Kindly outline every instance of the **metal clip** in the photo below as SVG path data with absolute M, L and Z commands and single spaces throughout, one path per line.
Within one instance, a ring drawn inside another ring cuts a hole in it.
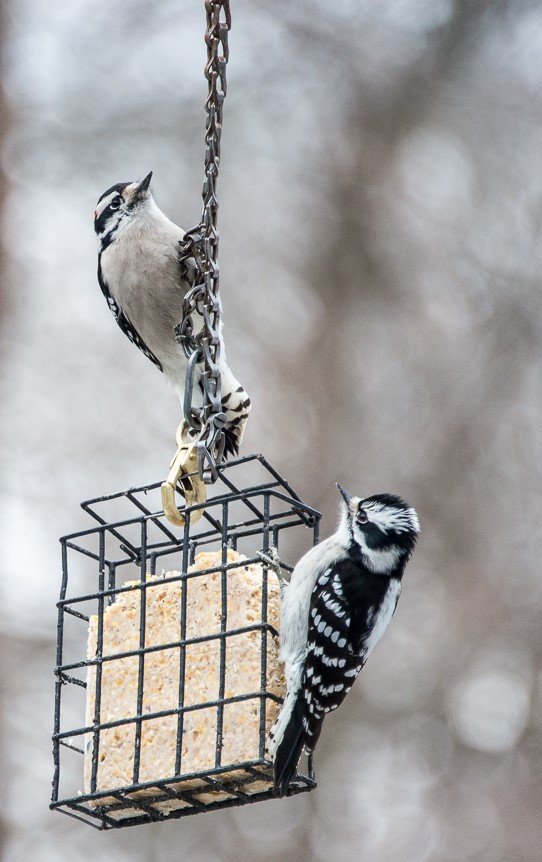
M 165 515 L 172 524 L 179 526 L 186 526 L 186 517 L 177 507 L 175 499 L 175 491 L 178 484 L 186 500 L 186 507 L 207 502 L 205 485 L 198 472 L 198 463 L 197 440 L 189 438 L 189 424 L 184 420 L 178 427 L 176 434 L 177 450 L 171 462 L 168 476 L 161 486 L 162 503 Z M 204 508 L 193 511 L 190 515 L 190 524 L 196 523 L 203 514 Z

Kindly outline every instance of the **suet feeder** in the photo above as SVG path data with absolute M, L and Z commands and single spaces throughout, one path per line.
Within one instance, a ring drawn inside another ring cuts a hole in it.
M 184 528 L 173 528 L 162 513 L 159 483 L 91 500 L 81 505 L 93 523 L 86 530 L 61 538 L 63 568 L 58 614 L 53 796 L 51 806 L 101 829 L 149 823 L 272 798 L 272 765 L 266 757 L 266 736 L 285 693 L 278 655 L 278 576 L 266 563 L 265 551 L 276 546 L 283 561 L 317 543 L 320 513 L 307 506 L 262 456 L 247 456 L 222 467 L 207 503 L 188 506 L 179 494 L 179 509 L 186 514 Z M 288 791 L 290 795 L 313 789 L 315 781 L 299 773 Z M 189 516 L 200 507 L 203 515 L 197 521 Z

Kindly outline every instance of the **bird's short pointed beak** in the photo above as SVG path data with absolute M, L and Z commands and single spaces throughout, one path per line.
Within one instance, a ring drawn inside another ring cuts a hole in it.
M 338 483 L 337 482 L 337 487 L 341 494 L 347 506 L 349 505 L 351 500 L 352 500 L 352 496 Z
M 144 197 L 149 189 L 151 181 L 153 174 L 152 170 L 141 182 L 138 187 L 137 190 L 138 197 Z

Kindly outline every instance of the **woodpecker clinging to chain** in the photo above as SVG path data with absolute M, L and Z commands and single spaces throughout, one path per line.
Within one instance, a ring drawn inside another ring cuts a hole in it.
M 183 348 L 175 339 L 174 331 L 183 316 L 183 300 L 196 274 L 193 260 L 181 267 L 181 243 L 185 235 L 182 229 L 169 220 L 156 205 L 150 187 L 152 171 L 142 181 L 116 184 L 103 193 L 98 202 L 94 216 L 94 227 L 99 240 L 98 275 L 99 284 L 113 314 L 123 332 L 164 374 L 177 391 L 182 404 L 187 361 Z M 220 364 L 222 404 L 226 417 L 226 433 L 225 454 L 237 454 L 250 408 L 250 399 L 228 367 L 221 334 L 220 351 Z M 197 366 L 195 382 L 201 390 L 201 366 Z
M 405 567 L 413 552 L 419 528 L 417 513 L 396 495 L 380 494 L 363 499 L 351 496 L 339 485 L 343 500 L 340 523 L 336 533 L 307 552 L 295 566 L 289 583 L 282 582 L 281 629 L 281 657 L 285 665 L 287 692 L 281 712 L 270 733 L 268 750 L 274 762 L 274 790 L 276 795 L 284 795 L 293 776 L 303 747 L 311 757 L 319 737 L 325 715 L 339 706 L 352 686 L 368 657 L 386 630 L 396 608 Z

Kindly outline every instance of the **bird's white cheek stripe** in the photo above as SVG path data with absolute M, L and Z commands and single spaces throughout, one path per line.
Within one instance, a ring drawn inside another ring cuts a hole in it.
M 364 554 L 368 567 L 375 573 L 389 573 L 394 569 L 402 553 L 400 549 L 396 546 L 392 546 L 382 550 L 378 550 L 366 548 Z
M 95 217 L 99 217 L 110 204 L 114 198 L 118 195 L 118 191 L 112 191 L 107 197 L 102 199 L 99 203 L 95 211 Z

